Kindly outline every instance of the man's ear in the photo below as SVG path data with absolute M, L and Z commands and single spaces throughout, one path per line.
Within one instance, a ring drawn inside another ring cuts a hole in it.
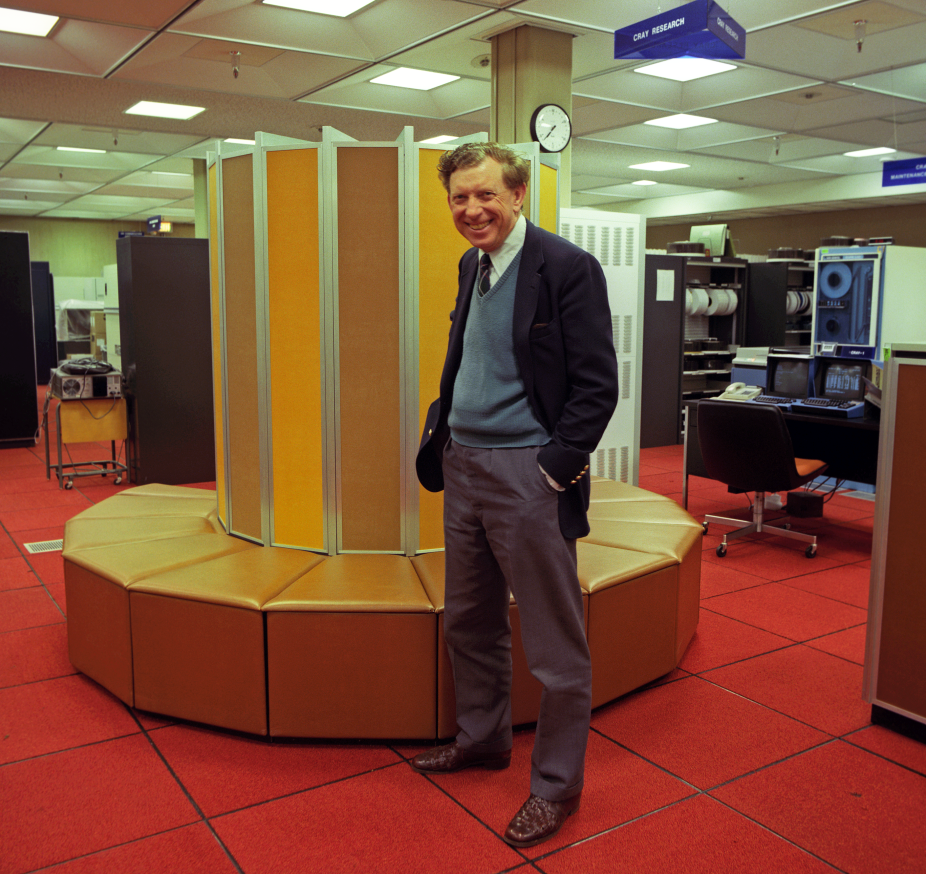
M 515 201 L 514 205 L 519 212 L 522 207 L 526 196 L 527 186 L 523 184 L 514 189 Z

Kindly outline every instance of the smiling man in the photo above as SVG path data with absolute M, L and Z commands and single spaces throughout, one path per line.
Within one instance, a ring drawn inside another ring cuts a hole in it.
M 518 604 L 524 648 L 530 670 L 544 686 L 534 745 L 529 798 L 508 825 L 504 839 L 515 847 L 528 847 L 551 838 L 579 806 L 590 717 L 591 671 L 576 564 L 576 539 L 588 533 L 589 459 L 609 422 L 617 401 L 617 373 L 605 279 L 598 261 L 584 250 L 527 222 L 521 213 L 529 180 L 529 161 L 505 146 L 484 143 L 463 145 L 441 157 L 438 168 L 457 231 L 474 246 L 461 258 L 458 291 L 438 400 L 430 407 L 417 460 L 418 478 L 428 490 L 444 490 L 445 566 L 445 634 L 454 675 L 458 730 L 455 741 L 416 756 L 411 764 L 423 773 L 447 773 L 474 766 L 501 770 L 510 764 L 512 742 L 510 593 Z

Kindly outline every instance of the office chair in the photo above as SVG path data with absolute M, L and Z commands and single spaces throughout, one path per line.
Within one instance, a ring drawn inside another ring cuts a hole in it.
M 736 527 L 735 531 L 725 534 L 716 551 L 721 558 L 726 554 L 728 541 L 755 532 L 772 531 L 776 534 L 809 543 L 804 553 L 809 559 L 816 554 L 816 536 L 790 530 L 790 517 L 775 519 L 773 525 L 764 521 L 765 493 L 791 490 L 807 483 L 825 471 L 828 463 L 818 460 L 795 458 L 791 440 L 782 411 L 777 406 L 770 404 L 714 400 L 701 400 L 697 407 L 698 438 L 704 465 L 709 477 L 741 492 L 754 492 L 751 522 L 706 514 L 704 522 L 705 534 L 710 522 Z

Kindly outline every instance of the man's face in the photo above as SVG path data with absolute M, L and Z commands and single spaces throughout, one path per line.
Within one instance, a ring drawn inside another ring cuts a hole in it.
M 526 192 L 526 186 L 520 186 L 514 190 L 506 188 L 502 174 L 502 166 L 493 159 L 488 158 L 478 165 L 456 171 L 450 176 L 448 199 L 456 229 L 473 245 L 488 253 L 494 252 L 506 239 L 516 223 Z

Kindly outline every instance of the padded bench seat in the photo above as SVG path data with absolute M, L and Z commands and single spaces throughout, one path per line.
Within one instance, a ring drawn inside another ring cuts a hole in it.
M 121 492 L 76 516 L 66 524 L 64 553 L 69 649 L 72 664 L 130 705 L 152 712 L 254 734 L 279 737 L 431 739 L 455 734 L 453 683 L 443 635 L 443 552 L 426 553 L 412 557 L 376 554 L 323 555 L 277 547 L 263 547 L 225 534 L 217 519 L 215 493 L 178 486 L 148 485 Z M 698 616 L 701 526 L 669 499 L 626 484 L 595 479 L 589 516 L 592 532 L 576 546 L 593 667 L 593 707 L 606 703 L 674 669 L 695 631 Z M 511 711 L 515 725 L 535 720 L 542 687 L 529 673 L 521 647 L 518 605 L 511 601 L 514 673 Z

